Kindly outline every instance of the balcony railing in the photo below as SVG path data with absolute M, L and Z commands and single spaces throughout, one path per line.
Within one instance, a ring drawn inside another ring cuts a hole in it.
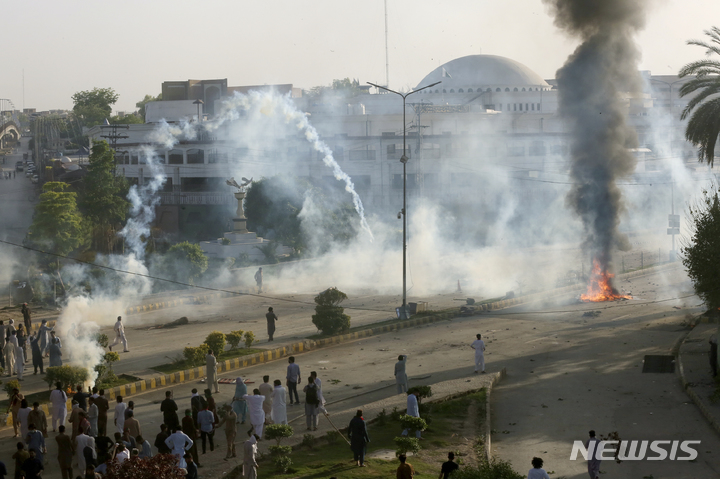
M 210 192 L 162 192 L 160 195 L 162 205 L 236 205 L 237 201 L 234 197 L 232 193 Z

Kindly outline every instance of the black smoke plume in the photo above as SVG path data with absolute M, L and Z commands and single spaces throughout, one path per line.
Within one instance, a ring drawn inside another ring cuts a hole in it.
M 561 117 L 565 119 L 571 135 L 571 174 L 574 184 L 566 199 L 566 204 L 580 216 L 586 233 L 585 247 L 599 263 L 604 274 L 610 266 L 612 248 L 629 250 L 629 243 L 625 235 L 619 232 L 620 214 L 625 210 L 622 195 L 616 183 L 617 179 L 632 173 L 635 167 L 635 159 L 628 149 L 637 145 L 636 132 L 626 123 L 627 103 L 622 94 L 641 91 L 641 79 L 638 72 L 639 52 L 632 38 L 644 24 L 645 0 L 545 0 L 555 14 L 555 25 L 582 42 L 557 73 Z

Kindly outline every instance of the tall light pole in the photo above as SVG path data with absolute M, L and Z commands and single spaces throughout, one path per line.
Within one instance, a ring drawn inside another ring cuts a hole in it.
M 400 319 L 407 319 L 409 315 L 407 304 L 407 285 L 406 281 L 407 247 L 407 225 L 406 204 L 407 200 L 406 187 L 406 165 L 408 161 L 406 144 L 406 132 L 407 128 L 406 121 L 406 98 L 410 95 L 418 92 L 424 89 L 429 88 L 441 83 L 441 80 L 432 84 L 421 87 L 404 94 L 376 84 L 368 82 L 367 83 L 377 88 L 393 93 L 402 97 L 403 103 L 403 152 L 400 161 L 403 165 L 403 207 L 401 213 L 403 221 L 403 290 L 402 305 L 400 311 Z

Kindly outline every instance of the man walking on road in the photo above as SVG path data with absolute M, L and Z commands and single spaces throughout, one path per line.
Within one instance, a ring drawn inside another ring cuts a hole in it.
M 599 479 L 600 469 L 601 460 L 599 459 L 600 455 L 597 450 L 600 441 L 596 437 L 595 431 L 590 429 L 589 434 L 589 438 L 586 442 L 585 446 L 587 451 L 592 451 L 592 453 L 588 458 L 588 472 L 590 479 Z
M 109 408 L 109 403 L 107 399 L 104 395 L 104 389 L 100 389 L 98 397 L 94 400 L 98 408 L 98 434 L 102 437 L 107 435 L 107 415 Z
M 408 387 L 408 381 L 406 373 L 406 366 L 408 355 L 399 355 L 397 363 L 395 365 L 395 369 L 394 373 L 396 380 L 397 394 L 407 393 Z
M 123 352 L 129 352 L 127 341 L 124 330 L 124 326 L 122 323 L 122 317 L 118 315 L 116 323 L 114 324 L 114 329 L 116 336 L 114 341 L 109 347 L 110 352 L 114 346 L 122 342 L 124 350 Z
M 273 386 L 269 382 L 269 376 L 265 375 L 263 378 L 263 383 L 259 387 L 260 394 L 265 397 L 263 404 L 263 410 L 265 414 L 265 423 L 269 425 L 271 418 L 273 397 L 272 396 L 273 390 Z
M 31 320 L 31 312 L 27 304 L 28 303 L 23 303 L 23 305 L 21 309 L 21 311 L 23 315 L 25 327 L 28 334 L 31 332 L 32 321 Z
M 237 419 L 237 415 L 233 410 L 231 406 L 226 404 L 222 407 L 225 411 L 225 415 L 221 422 L 218 424 L 218 428 L 224 425 L 227 445 L 227 452 L 224 461 L 237 456 L 236 455 L 235 446 L 234 442 L 236 437 L 237 425 L 236 427 Z
M 297 390 L 297 386 L 301 378 L 299 366 L 295 362 L 294 356 L 290 356 L 288 360 L 289 364 L 287 368 L 286 383 L 290 400 L 290 407 L 294 404 L 300 404 L 299 397 Z M 293 393 L 295 398 L 295 402 L 293 402 Z
M 117 396 L 117 403 L 115 407 L 114 418 L 114 423 L 116 427 L 117 433 L 118 431 L 121 435 L 124 431 L 125 415 L 125 410 L 127 406 L 123 401 L 122 396 Z
M 477 339 L 471 344 L 471 348 L 475 349 L 475 368 L 474 373 L 476 374 L 480 371 L 485 374 L 484 352 L 485 350 L 485 343 L 481 338 L 481 334 L 476 334 Z
M 254 389 L 253 395 L 244 395 L 243 397 L 246 401 L 248 406 L 252 427 L 251 432 L 255 434 L 258 438 L 262 438 L 265 418 L 265 414 L 263 408 L 263 404 L 265 397 L 261 395 L 259 389 Z
M 262 293 L 263 281 L 263 275 L 262 268 L 261 266 L 255 274 L 254 278 L 256 282 L 258 290 L 258 294 Z
M 214 389 L 214 393 L 219 393 L 219 386 L 217 374 L 217 360 L 212 350 L 209 350 L 206 356 L 207 381 L 208 389 Z
M 64 426 L 67 414 L 67 396 L 65 392 L 62 388 L 62 384 L 59 382 L 56 383 L 56 389 L 51 392 L 50 397 L 50 401 L 52 405 L 52 419 L 53 433 L 57 430 L 59 426 Z
M 273 336 L 276 329 L 275 323 L 278 319 L 276 315 L 273 311 L 272 307 L 268 307 L 268 313 L 266 313 L 267 326 L 267 330 L 269 338 L 268 342 L 269 341 L 273 341 Z
M 253 435 L 244 443 L 243 466 L 243 475 L 245 479 L 257 479 L 257 471 L 258 465 L 256 460 L 257 448 L 257 441 L 261 438 L 257 435 Z
M 276 424 L 287 424 L 286 395 L 287 391 L 285 387 L 282 386 L 280 380 L 275 380 L 274 384 L 272 404 L 272 421 Z
M 206 454 L 206 446 L 207 440 L 209 440 L 210 446 L 210 451 L 214 452 L 214 431 L 215 415 L 207 407 L 198 413 L 198 423 L 197 425 L 200 431 L 202 444 L 202 454 Z

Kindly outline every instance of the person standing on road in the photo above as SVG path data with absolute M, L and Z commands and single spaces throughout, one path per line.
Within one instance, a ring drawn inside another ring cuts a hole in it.
M 38 331 L 38 334 L 40 338 L 40 344 L 41 350 L 44 356 L 48 356 L 48 350 L 50 342 L 49 339 L 49 332 L 54 328 L 50 328 L 47 324 L 47 320 L 41 320 L 41 325 Z
M 40 347 L 39 341 L 40 337 L 35 335 L 30 337 L 30 341 L 32 358 L 34 371 L 33 375 L 37 375 L 39 369 L 41 374 L 44 374 L 44 362 L 42 353 Z
M 237 456 L 236 455 L 235 446 L 234 442 L 236 437 L 237 427 L 237 416 L 232 407 L 226 404 L 222 407 L 225 411 L 225 415 L 218 425 L 217 427 L 219 428 L 224 425 L 227 445 L 227 452 L 224 461 Z
M 485 350 L 485 343 L 481 338 L 481 334 L 477 334 L 476 337 L 477 339 L 471 344 L 471 348 L 475 350 L 475 368 L 474 373 L 476 374 L 480 371 L 485 374 L 484 352 Z
M 177 413 L 178 407 L 176 403 L 172 397 L 172 391 L 166 391 L 165 395 L 165 399 L 161 402 L 161 411 L 163 414 L 163 421 L 166 426 L 171 429 L 174 429 L 176 425 L 179 425 L 179 418 Z
M 309 376 L 307 385 L 303 389 L 305 396 L 305 413 L 307 430 L 311 430 L 316 431 L 318 422 L 318 408 L 320 403 L 319 398 L 319 391 L 317 385 L 316 385 L 312 376 Z
M 193 442 L 188 451 L 193 456 L 194 460 L 198 467 L 202 467 L 200 463 L 197 448 L 197 439 L 199 434 L 195 426 L 197 419 L 193 417 L 193 412 L 186 408 L 185 415 L 181 421 L 181 430 L 187 437 L 191 438 Z
M 90 431 L 88 434 L 93 437 L 98 437 L 99 432 L 98 427 L 99 409 L 96 403 L 96 398 L 91 396 L 87 399 L 89 404 L 87 417 L 90 424 Z
M 362 417 L 363 411 L 358 409 L 355 416 L 351 420 L 348 427 L 348 436 L 351 441 L 351 446 L 357 466 L 365 467 L 364 462 L 366 448 L 366 444 L 370 442 L 364 418 Z
M 19 324 L 16 334 L 18 341 L 18 345 L 22 350 L 23 354 L 21 362 L 24 363 L 28 361 L 27 347 L 28 341 L 28 337 L 23 324 Z M 16 360 L 17 363 L 17 357 Z
M 15 345 L 13 341 L 14 340 L 16 341 L 15 335 L 15 331 L 13 328 L 10 338 L 6 341 L 3 352 L 5 360 L 7 376 L 11 376 L 15 370 Z
M 255 272 L 254 278 L 256 282 L 258 290 L 258 294 L 262 293 L 263 283 L 263 274 L 262 267 L 260 267 L 256 273 Z
M 395 365 L 394 373 L 396 380 L 397 394 L 407 393 L 408 387 L 408 379 L 406 373 L 406 366 L 408 355 L 399 355 L 398 360 Z
M 15 365 L 17 377 L 17 381 L 23 381 L 23 377 L 25 358 L 25 353 L 22 346 L 19 343 L 15 348 Z M 22 333 L 22 329 L 20 329 L 19 332 Z
M 407 408 L 406 415 L 414 417 L 420 417 L 419 411 L 418 400 L 418 392 L 414 389 L 408 392 L 407 401 Z M 421 439 L 421 430 L 415 430 L 416 438 Z M 408 436 L 409 429 L 404 429 L 401 435 L 404 436 Z
M 9 401 L 8 412 L 12 412 L 12 419 L 14 431 L 14 437 L 18 437 L 18 429 L 20 425 L 18 417 L 19 412 L 22 405 L 22 401 L 24 400 L 24 396 L 20 393 L 18 388 L 14 388 L 12 391 L 12 394 Z
M 25 437 L 25 440 L 27 444 L 29 449 L 33 449 L 36 451 L 36 455 L 40 462 L 44 462 L 44 455 L 47 451 L 44 436 L 42 432 L 37 429 L 34 423 L 28 423 L 28 432 Z
M 0 366 L 5 369 L 5 359 L 4 350 L 6 342 L 6 330 L 7 326 L 4 323 L 4 321 L 0 320 Z
M 17 416 L 20 427 L 20 436 L 24 441 L 29 431 L 29 426 L 28 417 L 32 410 L 29 406 L 27 399 L 22 399 L 20 406 Z
M 206 444 L 209 439 L 210 451 L 214 452 L 214 431 L 215 415 L 207 407 L 198 413 L 198 421 L 197 425 L 200 432 L 202 444 L 202 454 L 206 454 Z
M 280 380 L 276 380 L 275 379 L 273 393 L 271 418 L 274 424 L 287 424 L 286 395 L 287 391 L 285 387 L 283 387 Z
M 70 438 L 70 437 L 65 434 L 65 426 L 60 426 L 59 433 L 55 438 L 58 445 L 58 455 L 57 457 L 62 475 L 62 479 L 74 479 L 72 471 L 72 464 L 74 452 L 74 447 Z
M 243 475 L 244 479 L 257 479 L 257 473 L 258 465 L 256 460 L 257 448 L 257 442 L 261 437 L 255 434 L 250 436 L 250 438 L 244 443 L 243 466 Z
M 56 383 L 56 389 L 51 392 L 50 397 L 50 401 L 52 405 L 52 421 L 53 433 L 57 430 L 58 426 L 64 426 L 67 414 L 67 396 L 65 392 L 62 388 L 62 384 L 59 382 Z
M 100 389 L 98 397 L 94 400 L 98 408 L 98 433 L 100 437 L 107 436 L 107 415 L 109 408 L 109 403 L 107 399 L 104 395 L 105 392 L 104 389 Z
M 124 350 L 123 352 L 129 352 L 127 341 L 124 330 L 124 326 L 122 323 L 122 317 L 118 316 L 116 322 L 114 326 L 114 329 L 116 336 L 114 341 L 109 347 L 110 352 L 114 346 L 122 342 Z
M 289 364 L 287 368 L 286 383 L 288 390 L 290 401 L 290 406 L 293 406 L 293 404 L 300 404 L 299 397 L 297 390 L 297 386 L 300 381 L 301 377 L 299 365 L 296 364 L 294 356 L 290 356 L 288 360 Z M 295 397 L 295 402 L 293 402 L 293 393 Z
M 265 397 L 261 395 L 259 389 L 253 389 L 253 395 L 245 395 L 243 396 L 247 403 L 250 415 L 250 420 L 252 427 L 249 433 L 253 433 L 259 437 L 257 438 L 262 438 L 265 419 L 265 414 L 263 408 L 263 404 Z
M 83 391 L 82 385 L 76 385 L 76 392 L 73 397 L 73 400 L 77 402 L 79 406 L 83 411 L 87 411 L 87 399 L 89 396 L 89 394 Z
M 125 411 L 127 407 L 123 400 L 123 396 L 116 396 L 117 403 L 114 410 L 114 424 L 116 427 L 116 431 L 122 434 L 124 430 L 125 416 Z
M 32 411 L 28 414 L 28 423 L 34 424 L 39 431 L 47 438 L 48 433 L 47 428 L 48 430 L 47 418 L 43 410 L 40 409 L 40 402 L 34 402 Z
M 215 393 L 219 393 L 219 386 L 217 374 L 217 360 L 212 350 L 209 350 L 206 356 L 207 382 L 208 388 L 213 389 Z
M 49 347 L 49 367 L 57 367 L 62 366 L 62 353 L 59 341 L 59 338 L 55 338 L 52 343 Z M 41 349 L 42 352 L 42 346 Z
M 190 450 L 194 446 L 194 441 L 184 433 L 182 431 L 179 427 L 176 427 L 173 433 L 167 438 L 165 442 L 168 447 L 176 457 L 178 461 L 178 467 L 183 468 L 187 466 L 184 458 L 185 452 Z
M 324 406 L 326 402 L 323 392 L 322 386 L 322 382 L 318 376 L 316 371 L 311 371 L 311 376 L 315 385 L 317 386 L 318 398 L 319 402 L 318 407 L 319 411 L 326 415 L 330 415 L 327 411 Z
M 533 457 L 532 461 L 531 461 L 533 468 L 529 470 L 527 478 L 530 479 L 550 479 L 546 471 L 542 468 L 543 464 L 543 460 L 537 457 Z
M 600 469 L 601 460 L 599 459 L 600 455 L 597 450 L 600 441 L 596 438 L 596 434 L 594 430 L 589 430 L 589 439 L 586 441 L 585 446 L 587 451 L 592 451 L 588 458 L 588 472 L 590 479 L 599 479 Z
M 161 431 L 158 433 L 154 442 L 154 446 L 156 447 L 158 454 L 170 454 L 171 450 L 164 441 L 169 437 L 169 435 L 166 424 L 160 424 Z
M 237 377 L 235 382 L 236 386 L 235 392 L 233 397 L 231 401 L 233 410 L 236 414 L 238 419 L 241 419 L 241 424 L 245 424 L 246 420 L 247 408 L 247 404 L 243 398 L 243 396 L 247 394 L 247 388 L 242 377 Z
M 30 333 L 32 329 L 31 311 L 27 303 L 23 303 L 21 310 L 22 316 L 23 314 L 24 324 L 26 329 L 28 333 Z
M 260 394 L 265 397 L 263 404 L 263 409 L 265 416 L 265 424 L 269 424 L 271 422 L 272 406 L 273 399 L 272 395 L 274 388 L 269 382 L 269 376 L 265 375 L 263 378 L 263 383 L 259 387 Z
M 272 307 L 269 307 L 266 316 L 267 324 L 267 328 L 269 339 L 268 341 L 273 341 L 273 336 L 276 329 L 275 322 L 279 319 L 274 312 Z

